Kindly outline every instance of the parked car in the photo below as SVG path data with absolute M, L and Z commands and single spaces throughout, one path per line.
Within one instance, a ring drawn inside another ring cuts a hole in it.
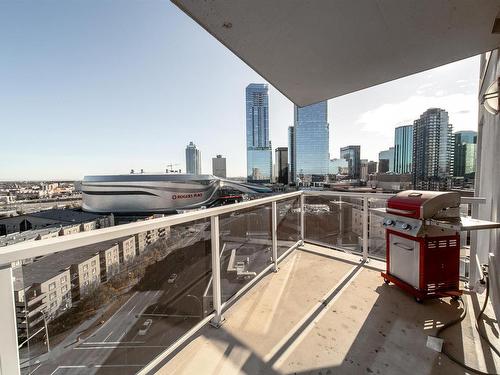
M 152 324 L 152 319 L 147 319 L 143 324 L 142 328 L 139 330 L 138 335 L 142 336 L 145 335 L 150 328 Z
M 170 284 L 174 283 L 178 275 L 174 273 L 173 275 L 172 273 L 167 281 Z

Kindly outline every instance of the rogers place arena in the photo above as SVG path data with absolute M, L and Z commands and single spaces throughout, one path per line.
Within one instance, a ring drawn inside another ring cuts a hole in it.
M 214 204 L 219 199 L 221 188 L 226 188 L 248 194 L 258 194 L 271 193 L 271 189 L 259 185 L 237 182 L 219 178 L 211 175 L 173 174 L 130 174 L 122 175 L 85 176 L 82 183 L 82 207 L 84 211 L 99 213 L 135 214 L 150 213 L 171 213 L 180 210 L 193 209 Z

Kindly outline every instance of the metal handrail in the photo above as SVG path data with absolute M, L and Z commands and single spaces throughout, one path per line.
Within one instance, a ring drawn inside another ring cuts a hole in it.
M 126 236 L 131 236 L 139 233 L 190 222 L 239 211 L 296 197 L 303 195 L 302 191 L 295 192 L 277 195 L 229 205 L 211 208 L 154 219 L 126 224 L 63 236 L 34 241 L 24 242 L 7 246 L 0 250 L 0 265 L 9 265 L 16 261 L 73 249 L 74 248 L 114 239 Z

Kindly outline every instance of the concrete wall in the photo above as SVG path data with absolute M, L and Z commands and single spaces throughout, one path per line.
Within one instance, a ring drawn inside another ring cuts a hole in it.
M 486 203 L 479 206 L 479 218 L 494 221 L 500 221 L 500 114 L 493 115 L 487 111 L 481 103 L 481 99 L 488 88 L 499 77 L 500 71 L 500 63 L 499 50 L 494 50 L 488 60 L 484 54 L 481 61 L 481 69 L 479 101 L 478 135 L 476 177 L 476 196 L 487 198 Z M 477 231 L 477 252 L 480 263 L 496 262 L 490 265 L 490 269 L 500 270 L 500 229 L 492 230 Z M 496 315 L 500 318 L 500 285 L 500 275 L 498 273 L 489 279 L 496 282 L 492 283 L 492 292 L 493 306 L 496 306 Z M 478 274 L 471 270 L 472 283 L 478 280 Z M 493 253 L 493 257 L 489 257 L 489 253 Z

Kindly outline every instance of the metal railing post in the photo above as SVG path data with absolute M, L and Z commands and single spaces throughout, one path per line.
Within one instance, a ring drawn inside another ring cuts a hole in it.
M 223 324 L 224 320 L 222 313 L 221 290 L 220 260 L 220 252 L 219 229 L 219 216 L 217 215 L 211 217 L 211 241 L 212 263 L 212 278 L 213 300 L 213 305 L 215 313 L 215 317 L 210 322 L 211 325 L 218 328 Z
M 277 272 L 278 270 L 278 261 L 277 246 L 278 248 L 277 241 L 277 205 L 276 201 L 273 201 L 272 204 L 272 256 L 274 264 L 273 272 Z
M 2 339 L 0 345 L 0 374 L 20 374 L 20 365 L 18 348 L 17 325 L 16 312 L 14 300 L 13 280 L 12 269 L 10 266 L 5 266 L 0 269 L 0 320 L 3 324 L 2 335 Z
M 476 285 L 482 277 L 482 272 L 480 263 L 477 254 L 477 231 L 471 231 L 470 251 L 469 256 L 469 270 L 468 281 L 466 286 L 471 290 L 476 291 Z M 477 203 L 471 203 L 471 218 L 478 218 L 479 212 L 479 207 Z
M 301 245 L 305 244 L 304 243 L 305 237 L 305 215 L 304 208 L 305 196 L 303 191 L 302 194 L 300 196 L 300 233 Z
M 368 259 L 369 236 L 369 229 L 368 225 L 369 221 L 368 202 L 368 197 L 364 195 L 363 200 L 363 223 L 362 221 L 363 227 L 363 236 L 362 241 L 363 251 L 362 255 L 363 257 L 363 261 L 367 261 Z

